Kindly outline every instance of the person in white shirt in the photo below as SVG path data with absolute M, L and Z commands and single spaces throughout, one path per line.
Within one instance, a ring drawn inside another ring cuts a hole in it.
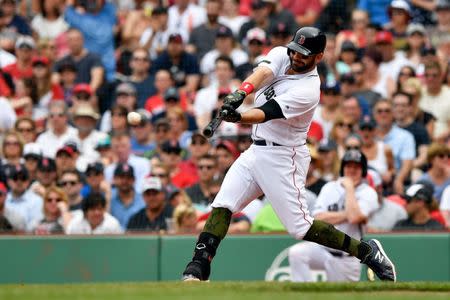
M 118 220 L 106 212 L 106 201 L 103 195 L 96 192 L 94 192 L 85 197 L 82 203 L 82 213 L 75 214 L 69 223 L 66 230 L 66 234 L 121 234 L 123 231 Z
M 80 104 L 76 109 L 74 113 L 73 119 L 75 127 L 78 129 L 78 134 L 74 140 L 77 145 L 80 152 L 80 156 L 77 160 L 77 169 L 81 171 L 85 170 L 88 164 L 97 161 L 100 157 L 99 153 L 95 149 L 99 140 L 106 138 L 107 134 L 99 131 L 95 129 L 96 124 L 99 119 L 99 114 L 95 112 L 92 106 L 87 104 Z
M 367 174 L 367 161 L 364 155 L 358 150 L 350 150 L 345 153 L 341 163 L 341 177 L 337 180 L 327 183 L 322 189 L 317 199 L 313 213 L 316 220 L 322 220 L 328 222 L 355 239 L 360 240 L 363 236 L 363 226 L 371 214 L 375 212 L 379 206 L 377 194 L 364 180 Z M 310 242 L 301 242 L 289 248 L 289 261 L 291 268 L 292 281 L 304 282 L 315 281 L 310 270 L 325 269 L 327 281 L 358 281 L 361 273 L 361 265 L 358 259 L 343 252 Z
M 202 7 L 193 3 L 189 3 L 192 1 L 186 0 L 176 0 L 174 5 L 169 8 L 168 13 L 169 18 L 168 21 L 168 28 L 170 33 L 176 32 L 180 33 L 185 41 L 189 40 L 189 35 L 192 30 L 196 27 L 202 24 L 206 21 L 206 10 Z
M 42 156 L 54 159 L 56 155 L 56 151 L 64 146 L 66 142 L 75 140 L 78 133 L 77 129 L 69 125 L 68 118 L 68 110 L 67 106 L 64 101 L 52 101 L 49 106 L 48 125 L 47 130 L 40 134 L 36 140 L 36 142 L 42 150 Z

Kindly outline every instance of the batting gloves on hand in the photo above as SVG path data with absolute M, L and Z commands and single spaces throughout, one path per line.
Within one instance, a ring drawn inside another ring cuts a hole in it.
M 232 105 L 226 103 L 226 104 L 223 105 L 220 110 L 220 115 L 224 121 L 231 122 L 235 123 L 241 121 L 242 118 L 240 113 L 238 113 Z
M 237 90 L 232 93 L 228 94 L 224 99 L 224 104 L 226 104 L 231 105 L 231 106 L 234 110 L 238 108 L 243 102 L 247 94 L 245 91 L 239 90 Z

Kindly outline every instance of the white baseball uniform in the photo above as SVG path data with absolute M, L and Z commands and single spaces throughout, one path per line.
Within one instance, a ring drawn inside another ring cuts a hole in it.
M 235 212 L 242 210 L 247 204 L 264 193 L 280 219 L 290 234 L 297 239 L 302 239 L 311 226 L 313 219 L 309 213 L 305 196 L 305 180 L 310 160 L 309 150 L 305 144 L 307 134 L 315 108 L 319 104 L 320 94 L 320 80 L 316 68 L 304 74 L 289 75 L 285 74 L 291 65 L 286 47 L 276 47 L 269 52 L 267 56 L 260 65 L 271 69 L 274 75 L 273 80 L 255 92 L 255 108 L 260 106 L 272 99 L 278 103 L 286 119 L 275 119 L 259 124 L 253 125 L 252 137 L 254 141 L 265 141 L 266 146 L 253 144 L 235 162 L 227 173 L 221 188 L 212 205 L 214 207 L 223 207 Z
M 291 269 L 292 280 L 304 282 L 314 281 L 311 275 L 311 270 L 326 270 L 327 281 L 358 281 L 360 276 L 361 267 L 360 261 L 356 257 L 350 256 L 345 252 L 333 249 L 311 242 L 302 242 L 292 246 L 289 250 L 289 261 Z M 345 190 L 339 179 L 328 183 L 322 188 L 313 211 L 313 215 L 323 212 L 332 211 L 341 211 L 345 209 Z M 377 195 L 374 189 L 364 182 L 355 187 L 355 196 L 362 214 L 368 217 L 378 209 L 379 205 Z M 362 224 L 351 224 L 347 222 L 334 225 L 337 229 L 358 240 L 362 239 L 363 231 Z

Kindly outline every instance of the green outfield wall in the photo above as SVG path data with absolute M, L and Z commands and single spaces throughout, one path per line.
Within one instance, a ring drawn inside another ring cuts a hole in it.
M 181 272 L 192 255 L 193 247 L 196 237 L 192 236 L 162 236 L 140 235 L 138 236 L 98 236 L 76 237 L 54 236 L 44 237 L 22 236 L 0 236 L 0 253 L 2 262 L 0 266 L 0 283 L 48 283 L 93 282 L 180 280 Z M 226 237 L 213 263 L 212 280 L 289 280 L 290 272 L 287 257 L 287 248 L 297 242 L 286 235 L 240 235 Z M 396 264 L 399 281 L 450 281 L 450 233 L 439 234 L 391 234 L 366 236 L 378 238 L 383 244 L 385 249 Z M 362 270 L 362 278 L 366 280 L 366 271 Z M 316 276 L 320 279 L 322 275 L 319 270 Z

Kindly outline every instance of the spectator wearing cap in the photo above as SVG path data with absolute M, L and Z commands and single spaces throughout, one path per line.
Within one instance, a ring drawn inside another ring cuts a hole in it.
M 362 143 L 361 151 L 366 155 L 368 162 L 368 166 L 376 171 L 381 176 L 383 184 L 387 186 L 391 184 L 395 173 L 394 159 L 391 147 L 382 141 L 376 138 L 376 127 L 377 125 L 375 121 L 369 117 L 364 117 L 359 123 L 357 134 L 361 137 Z
M 83 34 L 77 28 L 70 28 L 66 33 L 69 52 L 66 56 L 57 61 L 53 67 L 52 82 L 59 82 L 60 76 L 59 72 L 62 65 L 69 63 L 75 64 L 77 71 L 77 75 L 75 81 L 77 83 L 88 83 L 94 93 L 104 81 L 105 71 L 101 59 L 98 55 L 85 48 Z
M 215 45 L 214 49 L 207 52 L 200 62 L 200 70 L 203 75 L 207 76 L 208 83 L 212 83 L 217 81 L 217 78 L 215 78 L 214 73 L 216 59 L 220 56 L 228 56 L 232 59 L 234 66 L 238 66 L 247 62 L 248 60 L 248 54 L 241 49 L 238 48 L 232 32 L 229 28 L 224 26 L 220 26 L 217 31 L 216 36 Z
M 102 162 L 93 162 L 88 165 L 84 174 L 85 184 L 80 192 L 82 197 L 86 197 L 89 193 L 94 192 L 102 193 L 105 197 L 107 205 L 106 206 L 108 211 L 110 210 L 111 196 L 111 185 L 105 180 L 104 171 L 104 166 Z
M 62 147 L 66 142 L 75 140 L 77 135 L 77 130 L 69 124 L 68 111 L 67 105 L 62 101 L 56 101 L 50 103 L 49 109 L 48 122 L 48 129 L 42 133 L 37 137 L 36 142 L 41 148 L 43 152 L 43 156 L 55 158 L 56 151 Z
M 217 145 L 215 146 L 215 150 L 214 154 L 216 155 L 217 159 L 219 174 L 224 175 L 226 174 L 228 170 L 236 159 L 238 158 L 240 154 L 236 146 L 232 141 L 228 140 L 221 140 L 223 141 L 219 141 Z
M 38 122 L 43 123 L 48 115 L 48 109 L 50 102 L 55 101 L 64 100 L 64 92 L 60 84 L 51 82 L 51 77 L 50 62 L 48 58 L 44 56 L 35 56 L 32 60 L 32 71 L 33 75 L 32 77 L 36 84 L 37 92 L 37 101 L 34 105 L 33 110 L 33 118 Z
M 269 34 L 269 39 L 270 45 L 271 47 L 284 46 L 291 40 L 292 36 L 289 29 L 288 24 L 282 21 L 273 24 L 270 29 Z
M 42 157 L 42 150 L 38 143 L 29 143 L 25 144 L 23 153 L 24 161 L 25 159 L 24 164 L 29 173 L 30 180 L 33 181 L 36 179 L 36 175 L 38 164 Z
M 170 71 L 174 79 L 177 88 L 182 88 L 189 95 L 195 93 L 200 83 L 200 71 L 199 64 L 195 56 L 188 53 L 185 49 L 184 40 L 180 33 L 174 33 L 169 36 L 167 49 L 159 55 L 153 63 L 151 72 L 155 74 L 158 70 L 165 69 Z
M 187 41 L 192 30 L 198 26 L 206 22 L 207 17 L 205 9 L 203 7 L 186 0 L 175 0 L 174 5 L 170 6 L 168 10 L 168 28 L 170 32 L 180 32 L 183 38 Z
M 134 186 L 136 191 L 141 191 L 139 190 L 142 185 L 142 180 L 151 172 L 151 168 L 150 161 L 146 158 L 141 157 L 134 155 L 131 151 L 131 138 L 128 134 L 122 133 L 116 133 L 111 138 L 111 145 L 112 151 L 114 155 L 114 159 L 113 163 L 106 167 L 104 172 L 106 181 L 112 184 L 114 171 L 119 163 L 125 163 L 133 167 L 134 171 L 135 178 L 135 182 Z
M 32 67 L 32 61 L 33 53 L 35 49 L 35 42 L 31 36 L 24 36 L 18 38 L 15 45 L 16 62 L 6 66 L 3 68 L 3 72 L 8 73 L 16 83 L 17 80 L 33 76 Z
M 234 63 L 230 57 L 221 55 L 216 58 L 215 65 L 215 75 L 216 81 L 209 84 L 198 91 L 195 98 L 193 109 L 197 124 L 199 128 L 204 128 L 209 122 L 221 106 L 221 101 L 225 95 L 234 90 L 238 87 L 233 80 L 235 74 Z
M 353 63 L 358 59 L 358 50 L 355 44 L 350 41 L 344 41 L 341 45 L 340 50 L 340 54 L 337 62 L 335 67 L 337 72 L 341 75 L 349 73 L 351 70 L 350 66 Z
M 422 95 L 419 101 L 419 108 L 425 112 L 432 114 L 436 119 L 436 120 L 432 136 L 433 141 L 445 141 L 450 136 L 450 102 L 447 100 L 450 99 L 450 89 L 448 84 L 443 84 L 442 79 L 444 74 L 442 68 L 438 62 L 430 62 L 425 65 L 425 70 L 424 74 L 426 87 L 422 91 Z
M 214 47 L 216 35 L 218 29 L 221 25 L 218 20 L 222 9 L 222 1 L 216 0 L 207 0 L 205 5 L 207 20 L 206 18 L 205 22 L 198 26 L 193 29 L 189 36 L 189 41 L 186 49 L 189 52 L 196 55 L 199 60 L 209 51 Z
M 25 230 L 30 231 L 33 224 L 38 220 L 42 219 L 43 199 L 29 188 L 30 184 L 30 178 L 27 169 L 22 165 L 12 166 L 9 176 L 8 175 L 7 183 L 10 189 L 7 196 L 5 204 L 5 209 L 10 210 L 24 219 L 26 225 Z
M 76 164 L 79 154 L 75 149 L 67 145 L 65 145 L 57 151 L 55 161 L 57 169 L 58 177 L 59 178 L 62 173 L 67 170 L 76 169 Z
M 51 186 L 56 185 L 57 175 L 57 168 L 55 160 L 47 158 L 48 157 L 43 157 L 39 162 L 37 168 L 36 177 L 36 181 L 34 181 L 30 187 L 33 191 L 42 197 L 44 197 L 47 189 Z
M 327 181 L 331 181 L 337 179 L 339 174 L 339 159 L 337 153 L 337 146 L 336 142 L 330 139 L 325 139 L 320 142 L 318 148 L 319 156 L 321 159 L 321 163 L 318 167 L 319 173 L 322 178 Z
M 89 84 L 85 83 L 79 83 L 74 86 L 72 90 L 71 103 L 69 110 L 72 115 L 79 105 L 85 105 L 87 104 L 91 106 L 97 111 L 98 111 L 97 99 L 93 92 L 93 91 Z
M 88 163 L 96 161 L 99 157 L 98 151 L 94 151 L 98 141 L 106 137 L 106 134 L 95 129 L 97 122 L 99 118 L 99 114 L 88 104 L 80 104 L 76 109 L 73 115 L 73 121 L 75 126 L 78 130 L 78 134 L 74 140 L 79 147 L 80 155 L 77 161 L 77 169 L 84 171 Z
M 136 100 L 135 104 L 135 108 L 143 108 L 147 99 L 156 93 L 154 82 L 155 78 L 153 73 L 150 73 L 151 68 L 152 64 L 147 49 L 142 47 L 137 47 L 139 48 L 134 49 L 129 64 L 131 71 L 129 78 L 129 82 L 134 86 L 135 90 L 134 92 Z M 133 91 L 129 88 L 127 88 L 127 94 Z M 116 89 L 116 96 L 118 95 Z
M 393 231 L 439 231 L 445 229 L 443 225 L 431 217 L 431 212 L 433 208 L 433 192 L 428 189 L 429 188 L 422 184 L 413 184 L 406 189 L 404 196 L 407 202 L 406 206 L 406 210 L 408 214 L 408 218 L 406 220 L 400 221 L 394 226 Z
M 32 32 L 30 27 L 26 20 L 17 14 L 16 0 L 3 0 L 0 5 L 1 11 L 2 9 L 5 27 L 11 30 L 11 31 L 19 33 L 20 35 L 31 36 Z
M 133 167 L 125 163 L 118 163 L 114 171 L 113 187 L 111 193 L 111 213 L 119 222 L 122 228 L 126 229 L 130 218 L 145 206 L 141 193 L 137 192 L 134 187 L 135 179 Z
M 121 234 L 123 231 L 118 220 L 109 214 L 106 210 L 106 198 L 100 193 L 92 192 L 82 200 L 82 213 L 74 215 L 74 216 L 69 223 L 66 230 L 66 234 Z
M 136 89 L 133 84 L 124 82 L 118 85 L 115 90 L 115 101 L 112 107 L 104 112 L 101 119 L 100 124 L 100 131 L 105 132 L 112 132 L 113 113 L 112 115 L 113 108 L 122 107 L 122 111 L 126 110 L 127 113 L 136 110 L 137 100 L 137 95 Z M 121 110 L 114 109 L 116 113 Z M 121 117 L 126 117 L 126 115 L 124 116 L 122 115 Z M 115 116 L 120 116 L 119 114 Z
M 210 185 L 215 176 L 217 176 L 218 170 L 217 158 L 214 156 L 209 154 L 205 154 L 198 159 L 197 168 L 198 177 L 199 179 L 197 183 L 187 188 L 186 187 L 186 192 L 189 197 L 198 210 L 202 211 L 206 211 L 208 206 L 215 198 L 211 198 L 210 191 Z
M 336 118 L 340 113 L 340 104 L 342 97 L 340 93 L 340 87 L 338 82 L 334 81 L 326 81 L 326 83 L 321 86 L 322 95 L 321 98 L 321 102 L 316 109 L 313 116 L 313 120 L 321 125 L 324 133 L 324 137 L 327 138 L 329 137 L 333 124 Z
M 413 135 L 404 129 L 398 127 L 394 122 L 392 111 L 392 105 L 390 101 L 386 100 L 379 100 L 374 107 L 374 117 L 377 124 L 377 129 L 376 133 L 377 137 L 392 148 L 396 173 L 393 183 L 394 192 L 398 194 L 402 193 L 404 190 L 404 183 L 408 180 L 411 169 L 412 171 L 413 161 L 416 158 L 415 143 Z
M 407 0 L 393 0 L 390 4 L 388 8 L 388 14 L 391 21 L 384 27 L 391 32 L 394 37 L 394 47 L 398 50 L 402 50 L 406 46 L 407 28 L 412 18 L 411 13 L 411 8 Z
M 406 33 L 407 37 L 405 48 L 405 53 L 406 57 L 412 66 L 410 66 L 414 71 L 420 67 L 421 61 L 421 51 L 426 45 L 426 31 L 424 25 L 412 23 L 408 25 Z M 414 66 L 415 70 L 411 67 Z M 400 78 L 401 70 L 399 76 Z
M 152 118 L 151 114 L 147 110 L 143 109 L 139 109 L 137 112 L 139 115 L 140 120 L 137 124 L 135 123 L 130 124 L 131 132 L 131 150 L 134 155 L 145 157 L 151 152 L 155 150 L 156 144 L 153 138 L 152 131 L 153 131 Z
M 236 77 L 243 81 L 253 72 L 253 70 L 263 58 L 263 55 L 265 51 L 264 49 L 267 44 L 267 40 L 265 31 L 257 27 L 256 27 L 249 30 L 244 41 L 248 52 L 248 62 L 242 64 L 236 68 Z
M 5 205 L 6 200 L 8 192 L 6 185 L 2 182 L 0 182 L 0 233 L 24 232 L 26 227 L 25 221 L 23 217 L 13 210 L 7 209 Z
M 417 155 L 413 162 L 413 168 L 421 169 L 426 165 L 427 161 L 427 151 L 428 147 L 431 142 L 427 131 L 423 125 L 415 121 L 412 103 L 413 99 L 412 95 L 404 92 L 396 92 L 393 96 L 392 100 L 393 108 L 393 114 L 395 122 L 399 127 L 405 129 L 413 135 L 415 142 Z
M 151 113 L 154 116 L 158 115 L 166 110 L 166 100 L 176 100 L 175 102 L 179 104 L 184 111 L 188 111 L 189 105 L 187 96 L 185 92 L 180 90 L 176 89 L 175 85 L 175 81 L 170 71 L 165 69 L 161 69 L 156 72 L 155 77 L 155 86 L 157 93 L 147 99 L 145 103 L 145 109 Z M 156 120 L 154 118 L 153 122 Z
M 198 179 L 198 177 L 191 173 L 191 169 L 182 164 L 183 156 L 183 150 L 178 142 L 171 140 L 167 140 L 161 144 L 160 149 L 160 161 L 167 166 L 171 182 L 175 187 L 180 188 L 185 188 L 192 185 L 196 183 Z
M 298 29 L 298 25 L 295 19 L 294 13 L 285 8 L 280 1 L 274 0 L 263 0 L 269 10 L 269 17 L 270 25 L 269 30 L 265 33 L 269 34 L 273 27 L 277 24 L 283 22 L 289 26 L 288 29 L 289 34 L 294 34 L 297 29 Z
M 72 106 L 72 95 L 73 89 L 76 84 L 77 70 L 75 63 L 71 61 L 64 62 L 66 63 L 61 63 L 56 71 L 59 75 L 59 83 L 63 91 L 64 95 L 64 100 L 68 106 Z
M 239 33 L 239 31 L 243 24 L 247 22 L 250 18 L 246 14 L 240 13 L 239 8 L 240 4 L 243 4 L 243 2 L 238 0 L 224 0 L 222 7 L 221 14 L 219 17 L 219 23 L 224 25 L 232 30 L 234 36 L 237 37 Z
M 450 185 L 450 167 L 448 163 L 450 156 L 450 148 L 446 144 L 440 143 L 433 143 L 428 147 L 426 154 L 426 158 L 428 163 L 430 167 L 428 171 L 421 176 L 418 181 L 423 182 L 428 182 L 433 188 L 433 196 L 440 204 L 444 189 Z
M 381 31 L 376 33 L 375 40 L 377 50 L 381 52 L 382 58 L 382 62 L 379 67 L 380 73 L 385 77 L 388 73 L 396 81 L 401 68 L 406 65 L 410 65 L 410 63 L 405 57 L 404 53 L 396 50 L 394 46 L 394 38 L 391 32 L 387 31 Z
M 146 206 L 132 216 L 129 221 L 127 227 L 128 231 L 157 232 L 169 230 L 167 220 L 172 218 L 173 212 L 173 208 L 166 203 L 164 190 L 161 181 L 158 177 L 146 177 L 141 188 L 142 192 L 142 196 Z
M 147 49 L 152 60 L 156 59 L 157 56 L 167 47 L 168 39 L 170 33 L 168 27 L 168 8 L 163 6 L 159 6 L 154 9 L 152 13 L 153 25 L 146 28 L 142 34 L 140 40 L 140 45 Z
M 3 154 L 1 158 L 2 164 L 7 164 L 18 165 L 24 162 L 22 157 L 24 148 L 24 144 L 20 134 L 14 131 L 10 131 L 5 133 L 3 137 L 2 144 L 2 154 Z
M 167 118 L 161 118 L 154 123 L 154 131 L 153 129 L 154 140 L 156 144 L 156 148 L 152 153 L 146 154 L 146 158 L 153 160 L 158 160 L 159 156 L 161 152 L 161 145 L 170 138 L 170 123 Z
M 185 160 L 181 162 L 182 168 L 190 169 L 189 173 L 194 177 L 196 177 L 196 182 L 198 179 L 198 165 L 200 158 L 207 154 L 212 148 L 210 143 L 208 139 L 199 132 L 194 132 L 189 143 L 188 151 L 190 156 Z
M 185 117 L 187 122 L 187 131 L 194 131 L 198 129 L 196 121 L 193 115 L 188 111 L 191 109 L 184 109 L 181 102 L 182 96 L 185 96 L 183 92 L 174 87 L 169 87 L 166 91 L 164 95 L 164 105 L 161 111 L 153 115 L 152 119 L 152 123 L 156 122 L 158 119 L 167 117 L 169 111 L 174 110 L 179 110 L 183 111 Z M 186 106 L 191 106 L 187 102 L 186 97 L 184 97 Z

